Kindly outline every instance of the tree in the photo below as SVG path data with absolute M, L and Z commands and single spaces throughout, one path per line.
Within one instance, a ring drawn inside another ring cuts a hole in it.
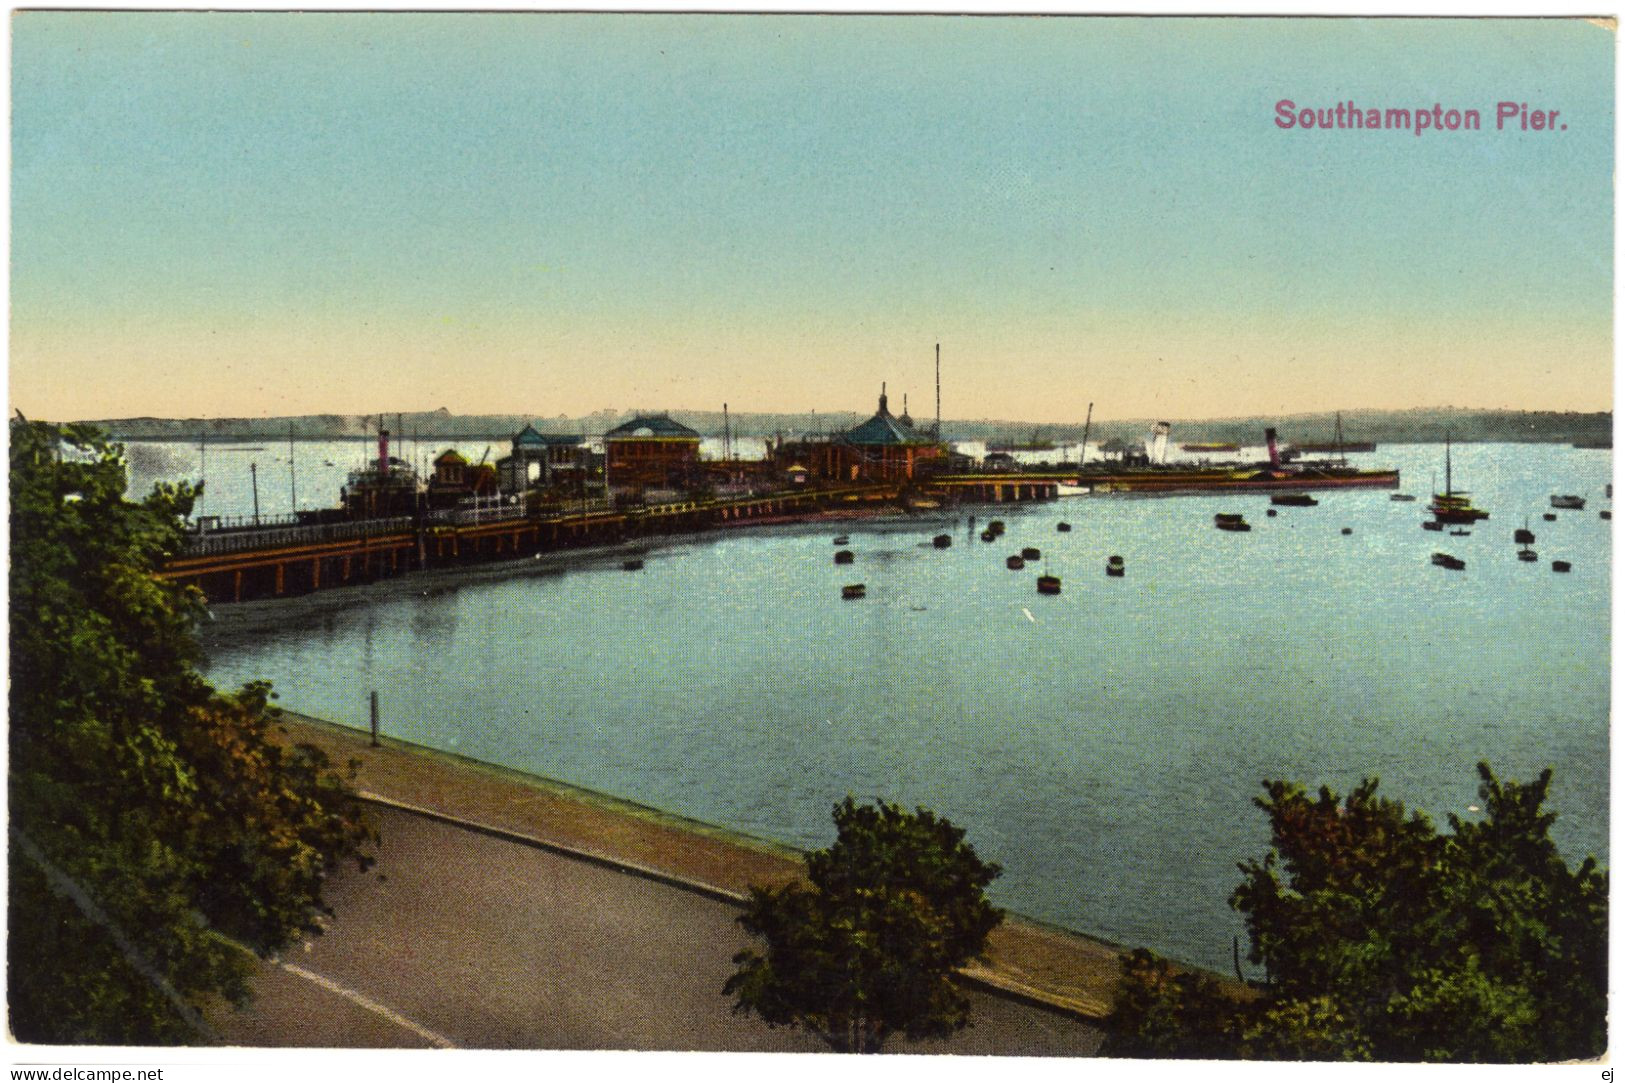
M 363 863 L 370 832 L 346 785 L 314 747 L 292 746 L 277 733 L 268 685 L 254 683 L 233 694 L 218 693 L 202 678 L 195 623 L 203 612 L 201 595 L 159 578 L 156 570 L 182 545 L 182 522 L 198 492 L 191 486 L 160 486 L 139 503 L 126 500 L 122 451 L 93 429 L 19 422 L 11 428 L 9 1004 L 13 1032 L 26 1041 L 125 1043 L 195 1040 L 200 1007 L 217 995 L 238 1003 L 248 995 L 249 951 L 271 953 L 320 928 L 322 880 L 335 862 L 348 857 Z
M 1189 1011 L 1185 989 L 1160 977 L 1153 964 L 1125 962 L 1109 1051 L 1144 1050 L 1140 1055 L 1188 1055 L 1204 1047 L 1244 1057 L 1405 1061 L 1540 1062 L 1598 1056 L 1606 1045 L 1606 877 L 1590 857 L 1571 871 L 1548 835 L 1555 815 L 1542 811 L 1552 774 L 1548 769 L 1532 783 L 1503 782 L 1479 763 L 1484 818 L 1469 823 L 1451 815 L 1448 834 L 1439 833 L 1428 818 L 1376 795 L 1377 781 L 1368 779 L 1342 800 L 1325 788 L 1312 798 L 1297 784 L 1266 782 L 1266 797 L 1255 801 L 1270 819 L 1273 847 L 1263 860 L 1239 865 L 1244 877 L 1230 901 L 1247 919 L 1252 961 L 1265 967 L 1259 997 L 1218 1013 Z
M 983 952 L 988 934 L 1003 920 L 1003 913 L 986 900 L 984 890 L 1000 873 L 999 865 L 982 862 L 964 839 L 964 831 L 921 807 L 911 813 L 892 803 L 859 805 L 850 797 L 832 809 L 838 839 L 831 848 L 807 855 L 807 881 L 775 889 L 754 888 L 740 925 L 766 941 L 766 953 L 744 950 L 733 958 L 739 969 L 724 986 L 724 993 L 735 995 L 737 1012 L 755 1012 L 771 1025 L 799 1025 L 817 1033 L 842 1052 L 879 1052 L 889 1035 L 900 1033 L 908 1040 L 945 1036 L 967 1025 L 969 1002 L 950 980 L 957 969 Z

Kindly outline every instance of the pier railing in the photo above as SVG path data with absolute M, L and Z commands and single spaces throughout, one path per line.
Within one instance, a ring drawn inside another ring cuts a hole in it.
M 374 536 L 412 531 L 414 521 L 409 517 L 394 517 L 347 523 L 236 530 L 218 533 L 204 533 L 191 536 L 186 543 L 186 555 L 211 555 L 354 540 Z
M 297 515 L 289 514 L 255 516 L 251 515 L 218 516 L 210 515 L 200 515 L 195 518 L 193 528 L 199 535 L 220 531 L 260 530 L 268 527 L 297 526 L 300 521 Z
M 509 504 L 491 503 L 476 506 L 442 510 L 430 513 L 426 518 L 429 523 L 464 525 L 526 519 L 529 513 L 524 503 Z

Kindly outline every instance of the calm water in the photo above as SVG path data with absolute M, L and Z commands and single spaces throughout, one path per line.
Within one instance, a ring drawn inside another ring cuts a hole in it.
M 1362 460 L 1399 467 L 1416 503 L 1391 503 L 1387 491 L 1321 494 L 1321 506 L 1265 516 L 1267 497 L 1079 498 L 1021 509 L 965 509 L 1008 521 L 1007 537 L 985 545 L 959 519 L 752 530 L 654 546 L 641 573 L 622 572 L 618 557 L 563 568 L 535 561 L 499 578 L 432 575 L 280 607 L 272 633 L 244 624 L 267 607 L 221 607 L 211 628 L 212 676 L 224 684 L 267 676 L 290 708 L 365 728 L 368 690 L 379 689 L 387 733 L 807 847 L 830 842 L 829 806 L 849 792 L 929 806 L 964 826 L 979 853 L 1004 865 L 997 901 L 1032 916 L 1227 970 L 1240 921 L 1226 904 L 1241 860 L 1264 854 L 1267 825 L 1251 803 L 1263 778 L 1286 777 L 1345 791 L 1368 774 L 1382 778 L 1383 792 L 1442 819 L 1476 802 L 1476 760 L 1519 779 L 1552 765 L 1558 840 L 1568 856 L 1607 855 L 1610 524 L 1599 519 L 1611 455 L 1558 447 L 1474 445 L 1456 449 L 1457 479 L 1494 517 L 1462 539 L 1420 530 L 1430 473 L 1442 470 L 1442 448 L 1386 447 Z M 1518 563 L 1510 534 L 1529 515 L 1542 562 Z M 1542 522 L 1551 492 L 1585 494 L 1589 508 Z M 1215 511 L 1246 512 L 1252 534 L 1221 534 L 1210 525 Z M 1045 565 L 1066 579 L 1061 597 L 1036 596 L 1033 578 Z M 1046 556 L 1023 572 L 1006 571 L 1003 558 L 1027 544 Z M 857 563 L 834 567 L 832 536 L 848 532 Z M 1466 559 L 1465 573 L 1430 566 L 1435 548 Z M 1127 559 L 1127 578 L 1107 580 L 1102 566 L 1112 552 Z M 840 584 L 867 582 L 867 600 L 841 601 Z M 952 549 L 931 549 L 931 534 L 952 531 Z M 1571 559 L 1572 574 L 1554 575 L 1550 559 Z

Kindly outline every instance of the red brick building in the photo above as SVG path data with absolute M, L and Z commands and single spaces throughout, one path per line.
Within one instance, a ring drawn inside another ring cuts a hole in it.
M 649 488 L 680 489 L 689 486 L 699 475 L 700 434 L 665 415 L 638 416 L 604 434 L 606 483 L 617 491 L 639 491 Z
M 820 480 L 837 483 L 913 481 L 920 463 L 941 457 L 945 450 L 933 434 L 917 431 L 906 414 L 901 419 L 890 414 L 887 397 L 883 390 L 875 415 L 865 422 L 826 441 L 811 441 L 780 447 L 781 463 L 793 458 L 796 466 L 803 464 Z

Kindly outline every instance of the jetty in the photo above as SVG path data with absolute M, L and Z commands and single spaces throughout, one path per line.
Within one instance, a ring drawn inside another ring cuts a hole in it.
M 496 502 L 419 514 L 323 523 L 226 521 L 190 533 L 184 550 L 164 564 L 162 576 L 197 588 L 214 604 L 298 595 L 389 578 L 422 570 L 524 558 L 572 548 L 613 545 L 637 538 L 688 534 L 739 526 L 907 513 L 911 494 L 935 506 L 963 503 L 1055 500 L 1060 479 L 1050 475 L 967 476 L 938 478 L 930 486 L 884 483 L 619 507 L 598 499 L 570 511 Z

